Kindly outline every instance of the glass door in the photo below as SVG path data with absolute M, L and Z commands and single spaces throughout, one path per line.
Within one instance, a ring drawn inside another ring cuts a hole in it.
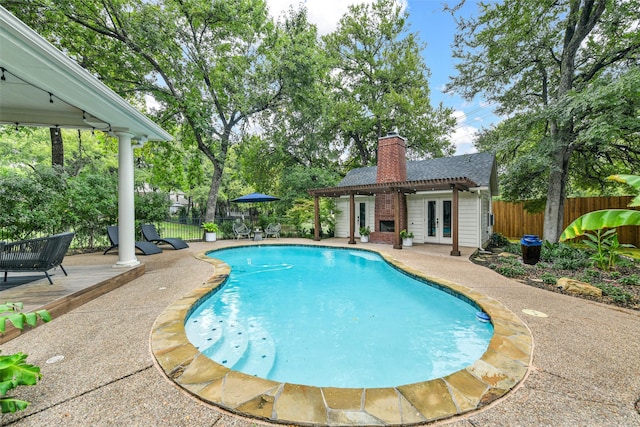
M 359 231 L 361 227 L 366 227 L 367 223 L 366 218 L 367 203 L 365 202 L 360 202 L 356 204 L 358 205 L 356 209 L 357 214 L 356 223 L 356 228 L 355 233 L 356 237 L 359 237 L 360 235 Z
M 451 243 L 452 233 L 452 199 L 433 199 L 431 200 L 426 200 L 426 212 L 427 216 L 426 221 L 425 243 Z

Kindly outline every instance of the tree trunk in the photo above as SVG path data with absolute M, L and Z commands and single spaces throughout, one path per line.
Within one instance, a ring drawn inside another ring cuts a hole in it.
M 205 222 L 215 222 L 215 217 L 218 192 L 221 185 L 223 172 L 223 168 L 219 166 L 217 162 L 214 162 L 214 171 L 213 175 L 210 189 L 208 197 L 207 202 L 205 217 Z
M 57 166 L 64 167 L 64 152 L 62 134 L 60 128 L 50 127 L 50 133 L 52 152 L 52 166 Z
M 553 242 L 557 242 L 563 229 L 564 217 L 564 207 L 566 195 L 566 185 L 568 173 L 568 162 L 570 150 L 566 147 L 560 145 L 553 154 L 551 170 L 549 180 L 543 227 L 543 240 Z

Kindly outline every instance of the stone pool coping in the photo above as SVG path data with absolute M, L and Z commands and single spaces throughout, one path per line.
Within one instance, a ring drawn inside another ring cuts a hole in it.
M 272 381 L 231 370 L 202 355 L 188 340 L 184 327 L 185 321 L 193 306 L 225 282 L 230 272 L 230 267 L 220 260 L 206 256 L 210 251 L 200 253 L 195 257 L 214 266 L 214 275 L 206 282 L 167 307 L 156 320 L 151 331 L 151 349 L 157 364 L 167 377 L 180 387 L 203 401 L 240 415 L 278 423 L 313 425 L 401 425 L 418 424 L 456 416 L 479 409 L 504 396 L 526 377 L 531 363 L 533 343 L 529 329 L 518 317 L 499 302 L 476 291 L 451 282 L 432 278 L 417 270 L 410 268 L 382 252 L 366 249 L 380 255 L 388 262 L 412 275 L 451 289 L 472 300 L 491 317 L 494 333 L 486 352 L 470 366 L 444 377 L 427 381 L 387 388 L 337 388 L 308 386 Z

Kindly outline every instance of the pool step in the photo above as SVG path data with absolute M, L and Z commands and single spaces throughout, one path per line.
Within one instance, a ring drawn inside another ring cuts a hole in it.
M 246 374 L 263 378 L 267 377 L 275 363 L 275 343 L 270 333 L 254 321 L 246 323 L 226 320 L 218 317 L 211 313 L 205 313 L 190 321 L 192 322 L 185 327 L 189 341 L 204 355 L 228 368 L 240 371 Z
M 209 313 L 205 313 L 195 319 L 191 319 L 189 324 L 184 327 L 189 340 L 199 351 L 203 352 L 215 345 L 221 340 L 223 333 L 223 326 L 224 321 Z
M 233 369 L 240 371 L 249 375 L 266 378 L 275 364 L 275 343 L 272 337 L 265 329 L 258 325 L 253 324 L 249 324 L 248 330 L 249 344 L 247 350 L 243 356 L 233 367 Z
M 248 347 L 249 343 L 249 336 L 244 326 L 240 323 L 234 321 L 230 322 L 222 322 L 223 333 L 221 338 L 213 345 L 201 352 L 208 357 L 228 368 L 233 368 L 238 361 L 242 358 Z

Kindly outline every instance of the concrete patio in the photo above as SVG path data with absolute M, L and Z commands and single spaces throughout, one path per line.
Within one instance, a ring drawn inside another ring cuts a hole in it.
M 189 249 L 177 251 L 167 249 L 161 254 L 139 258 L 144 264 L 144 274 L 123 284 L 116 280 L 121 274 L 138 275 L 133 272 L 111 268 L 118 256 L 97 254 L 68 256 L 64 263 L 70 277 L 57 273 L 52 287 L 44 278 L 34 283 L 0 291 L 0 299 L 29 302 L 29 308 L 65 299 L 66 304 L 60 304 L 52 322 L 38 327 L 1 345 L 3 354 L 21 351 L 29 354 L 28 362 L 41 366 L 43 377 L 37 386 L 19 389 L 11 395 L 33 402 L 28 409 L 19 413 L 2 415 L 2 425 L 97 426 L 117 425 L 136 426 L 163 425 L 174 426 L 249 426 L 266 424 L 258 420 L 241 418 L 200 402 L 168 381 L 155 364 L 148 343 L 153 323 L 168 305 L 208 280 L 213 274 L 213 267 L 194 256 L 206 250 L 248 242 L 220 241 L 214 243 L 192 242 Z M 532 332 L 534 343 L 532 368 L 527 378 L 506 396 L 481 410 L 456 418 L 440 421 L 437 425 L 465 426 L 640 426 L 640 415 L 633 406 L 640 396 L 640 313 L 537 289 L 503 277 L 468 260 L 471 250 L 463 250 L 462 257 L 450 257 L 448 246 L 419 245 L 396 251 L 389 246 L 357 243 L 356 247 L 377 250 L 420 272 L 471 288 L 499 301 L 524 321 Z M 102 283 L 104 293 L 93 287 L 91 293 L 64 284 L 81 278 L 86 279 L 83 289 Z M 66 293 L 84 292 L 82 301 L 91 300 L 79 306 Z M 319 242 L 326 245 L 347 246 L 346 239 L 330 239 Z M 310 240 L 280 239 L 280 243 L 313 244 Z M 48 363 L 56 356 L 65 356 L 60 362 Z

